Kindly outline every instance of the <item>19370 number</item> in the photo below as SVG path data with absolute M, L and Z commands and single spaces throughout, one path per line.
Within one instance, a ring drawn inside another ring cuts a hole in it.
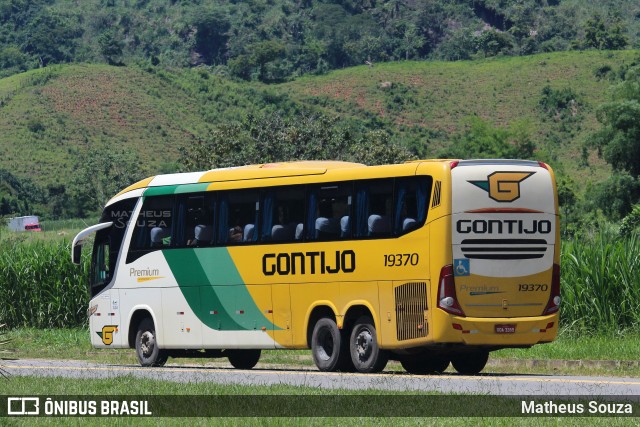
M 547 291 L 548 289 L 548 285 L 546 284 L 519 284 L 519 291 L 523 291 L 527 292 L 527 291 L 531 292 L 532 291 Z
M 410 265 L 415 266 L 419 263 L 419 255 L 416 253 L 407 253 L 403 254 L 384 254 L 384 265 L 387 267 L 397 267 Z

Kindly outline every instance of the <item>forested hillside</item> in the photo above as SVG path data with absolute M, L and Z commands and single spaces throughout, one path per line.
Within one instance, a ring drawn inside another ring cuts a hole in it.
M 249 0 L 243 1 L 161 0 L 0 0 L 0 73 L 5 76 L 30 69 L 64 62 L 103 62 L 117 65 L 148 64 L 170 67 L 214 66 L 218 72 L 244 79 L 277 82 L 308 73 L 322 74 L 329 70 L 363 64 L 413 59 L 463 60 L 501 55 L 528 55 L 541 52 L 589 49 L 618 49 L 637 46 L 639 3 L 632 0 L 609 0 L 598 2 L 586 2 L 579 0 L 316 0 Z
M 399 0 L 298 1 L 280 0 L 221 1 L 187 0 L 0 0 L 0 215 L 40 214 L 47 218 L 83 217 L 95 214 L 110 196 L 136 179 L 153 174 L 264 161 L 309 158 L 335 158 L 374 163 L 433 157 L 491 157 L 532 158 L 551 163 L 558 175 L 565 230 L 570 234 L 605 220 L 621 221 L 640 200 L 640 106 L 639 3 L 629 0 L 612 0 L 588 3 L 577 0 Z
M 594 203 L 593 191 L 611 175 L 611 167 L 586 142 L 602 126 L 596 118 L 599 106 L 610 99 L 610 86 L 624 83 L 623 75 L 640 60 L 636 51 L 590 52 L 540 54 L 521 58 L 500 58 L 466 62 L 405 62 L 357 67 L 279 84 L 233 81 L 204 68 L 167 71 L 159 67 L 138 68 L 87 64 L 50 66 L 0 80 L 0 170 L 5 170 L 2 213 L 24 212 L 26 207 L 52 217 L 78 217 L 94 212 L 113 194 L 133 181 L 151 174 L 225 165 L 305 157 L 341 157 L 371 163 L 402 160 L 409 157 L 509 157 L 536 158 L 550 163 L 559 174 L 565 198 Z M 360 157 L 348 157 L 348 153 L 305 150 L 304 146 L 336 140 Z M 618 219 L 626 214 L 637 196 L 627 196 L 611 214 Z M 611 206 L 611 191 L 599 190 L 607 206 Z M 279 144 L 300 145 L 299 150 L 278 150 Z M 621 184 L 626 193 L 632 190 L 626 177 Z M 194 160 L 198 147 L 206 160 Z M 386 146 L 391 152 L 372 151 L 377 146 Z M 392 147 L 405 147 L 403 153 Z M 238 157 L 233 150 L 247 155 Z

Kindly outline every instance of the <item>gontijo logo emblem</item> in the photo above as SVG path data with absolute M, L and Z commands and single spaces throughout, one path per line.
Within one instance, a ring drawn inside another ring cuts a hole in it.
M 520 183 L 535 173 L 536 172 L 508 172 L 495 172 L 489 175 L 488 176 L 486 181 L 467 181 L 470 183 L 488 192 L 490 198 L 498 202 L 511 202 L 517 200 L 520 196 Z

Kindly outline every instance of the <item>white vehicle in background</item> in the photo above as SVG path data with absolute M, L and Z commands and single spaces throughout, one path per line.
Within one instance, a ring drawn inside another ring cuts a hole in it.
M 11 231 L 35 231 L 39 232 L 41 229 L 38 216 L 30 215 L 31 216 L 26 216 L 11 218 L 9 220 L 8 226 Z

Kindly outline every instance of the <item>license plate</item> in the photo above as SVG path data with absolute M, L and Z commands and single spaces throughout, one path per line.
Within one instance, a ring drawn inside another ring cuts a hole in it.
M 515 333 L 516 328 L 516 324 L 499 324 L 495 325 L 495 332 L 498 334 L 510 334 Z

